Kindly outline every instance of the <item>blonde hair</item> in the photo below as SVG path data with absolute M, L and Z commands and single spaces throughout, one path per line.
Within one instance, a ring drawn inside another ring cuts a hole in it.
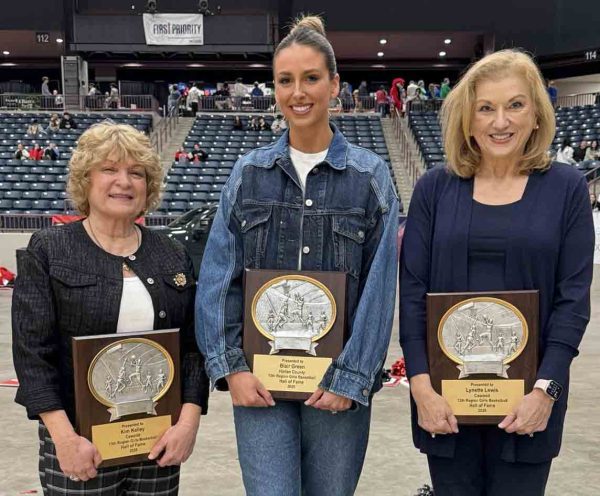
M 482 81 L 498 79 L 508 75 L 516 75 L 522 77 L 529 87 L 538 128 L 533 130 L 525 146 L 524 153 L 520 160 L 519 169 L 522 174 L 527 174 L 535 170 L 546 170 L 552 161 L 547 153 L 555 134 L 555 113 L 547 93 L 544 81 L 536 64 L 529 55 L 515 49 L 506 49 L 486 56 L 471 66 L 444 100 L 440 114 L 445 152 L 449 169 L 460 177 L 470 178 L 478 171 L 481 159 L 481 153 L 478 146 L 469 134 L 474 112 L 477 85 Z
M 323 20 L 319 16 L 313 15 L 300 15 L 294 22 L 289 33 L 278 45 L 274 53 L 274 60 L 280 51 L 290 46 L 295 43 L 301 45 L 308 46 L 319 52 L 324 56 L 327 69 L 332 80 L 337 73 L 337 65 L 334 52 L 330 43 L 327 39 Z
M 78 211 L 83 215 L 89 215 L 89 203 L 88 198 L 90 182 L 89 175 L 91 169 L 107 161 L 119 162 L 133 161 L 145 168 L 147 189 L 145 210 L 142 214 L 157 207 L 160 202 L 161 190 L 164 174 L 158 154 L 153 150 L 149 137 L 142 132 L 129 125 L 119 124 L 109 121 L 105 121 L 89 127 L 81 136 L 69 162 L 69 172 L 67 186 L 67 190 Z

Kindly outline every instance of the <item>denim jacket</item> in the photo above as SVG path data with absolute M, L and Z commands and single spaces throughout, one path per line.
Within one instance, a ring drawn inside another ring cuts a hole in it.
M 347 311 L 349 326 L 349 337 L 342 353 L 330 366 L 320 384 L 321 388 L 368 406 L 370 395 L 380 388 L 379 378 L 389 343 L 394 312 L 397 266 L 397 236 L 399 203 L 387 166 L 378 155 L 349 143 L 333 125 L 334 134 L 326 159 L 312 170 L 307 179 L 304 194 L 289 155 L 288 130 L 274 144 L 249 152 L 238 160 L 222 192 L 219 208 L 210 233 L 199 276 L 200 284 L 196 299 L 196 335 L 200 350 L 205 355 L 207 372 L 212 382 L 236 372 L 249 370 L 242 348 L 243 296 L 242 280 L 244 268 L 297 270 L 301 251 L 301 270 L 344 271 L 348 273 Z

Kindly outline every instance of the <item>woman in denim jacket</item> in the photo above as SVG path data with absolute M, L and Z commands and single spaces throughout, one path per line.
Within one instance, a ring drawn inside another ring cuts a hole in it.
M 338 94 L 339 82 L 333 50 L 324 35 L 323 23 L 316 17 L 303 18 L 277 48 L 274 59 L 275 97 L 290 127 L 275 144 L 252 151 L 239 159 L 221 195 L 220 206 L 210 234 L 200 274 L 203 290 L 197 292 L 197 339 L 206 361 L 211 382 L 226 378 L 233 402 L 239 457 L 245 487 L 248 495 L 275 496 L 298 494 L 337 496 L 353 494 L 362 468 L 368 438 L 371 396 L 381 387 L 379 379 L 390 337 L 396 284 L 396 240 L 399 204 L 386 164 L 379 156 L 349 143 L 328 119 L 328 102 Z M 329 367 L 316 390 L 306 402 L 273 401 L 272 396 L 249 370 L 242 348 L 242 276 L 245 268 L 262 269 L 348 271 L 349 338 L 340 356 Z

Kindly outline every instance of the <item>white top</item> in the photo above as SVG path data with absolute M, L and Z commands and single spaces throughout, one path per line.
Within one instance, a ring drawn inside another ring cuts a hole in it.
M 290 153 L 290 157 L 300 181 L 303 193 L 305 189 L 306 179 L 311 170 L 318 164 L 324 160 L 328 152 L 328 149 L 317 153 L 305 153 L 291 147 L 289 147 Z
M 559 149 L 556 155 L 556 161 L 559 162 L 569 164 L 574 164 L 576 163 L 574 159 L 573 160 L 573 155 L 574 151 L 572 147 L 568 146 L 563 149 Z
M 123 278 L 123 287 L 117 327 L 117 332 L 131 332 L 152 330 L 154 326 L 154 307 L 149 293 L 144 285 L 137 276 Z

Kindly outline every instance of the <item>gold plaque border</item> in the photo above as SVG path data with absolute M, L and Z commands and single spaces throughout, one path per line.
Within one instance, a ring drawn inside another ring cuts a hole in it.
M 174 379 L 174 362 L 169 352 L 160 344 L 150 339 L 137 337 L 135 338 L 126 338 L 116 341 L 102 348 L 94 357 L 88 369 L 87 380 L 89 389 L 95 399 L 105 406 L 112 407 L 117 405 L 117 403 L 107 401 L 99 395 L 93 386 L 92 381 L 92 372 L 96 364 L 100 357 L 104 352 L 118 344 L 131 342 L 147 344 L 159 350 L 166 356 L 169 368 L 170 368 L 169 379 L 166 384 L 158 394 L 152 398 L 153 401 L 157 401 L 165 395 L 171 386 Z
M 325 336 L 331 329 L 336 321 L 337 313 L 337 307 L 335 299 L 330 290 L 323 284 L 319 281 L 311 277 L 297 274 L 289 274 L 271 279 L 260 287 L 256 293 L 252 301 L 251 312 L 253 323 L 261 334 L 269 339 L 274 340 L 275 336 L 271 335 L 268 331 L 264 329 L 257 319 L 256 311 L 256 307 L 258 300 L 267 289 L 278 282 L 285 280 L 299 280 L 311 283 L 323 290 L 326 295 L 329 299 L 332 305 L 332 317 L 327 327 L 318 335 L 314 336 L 311 340 L 313 342 L 317 341 Z
M 449 359 L 458 364 L 462 365 L 465 361 L 456 358 L 455 355 L 448 351 L 442 338 L 442 332 L 444 324 L 451 314 L 459 307 L 471 302 L 491 302 L 499 304 L 513 311 L 522 323 L 524 339 L 523 338 L 517 351 L 511 356 L 503 360 L 503 364 L 507 364 L 518 358 L 525 348 L 529 338 L 529 332 L 528 325 L 521 311 L 516 307 L 510 303 L 499 298 L 483 296 L 485 297 L 477 297 L 469 298 L 455 304 L 446 311 L 440 321 L 438 328 L 438 342 L 443 352 Z

